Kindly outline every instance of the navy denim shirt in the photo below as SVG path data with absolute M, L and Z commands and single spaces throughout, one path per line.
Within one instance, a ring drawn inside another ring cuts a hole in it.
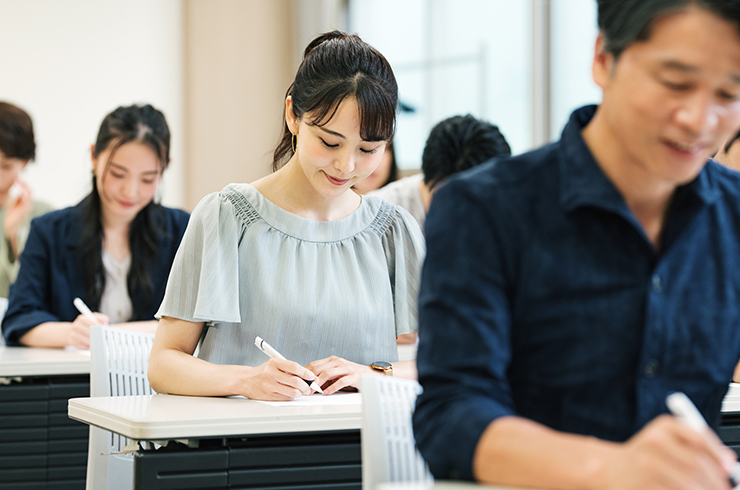
M 595 112 L 595 105 L 574 111 L 559 142 L 520 156 L 481 166 L 452 180 L 435 194 L 426 225 L 427 253 L 421 283 L 418 370 L 423 389 L 413 419 L 418 446 L 436 478 L 472 479 L 472 458 L 481 433 L 496 417 L 517 414 L 561 431 L 591 435 L 612 441 L 624 441 L 659 414 L 667 412 L 665 396 L 675 390 L 686 392 L 713 427 L 719 424 L 721 403 L 740 355 L 740 175 L 710 160 L 695 180 L 677 189 L 664 226 L 661 249 L 656 252 L 621 195 L 594 160 L 580 134 Z
M 37 325 L 47 322 L 72 322 L 79 314 L 73 304 L 73 298 L 78 297 L 89 303 L 82 275 L 82 260 L 77 251 L 84 216 L 83 203 L 76 206 L 48 213 L 32 220 L 28 240 L 20 258 L 20 269 L 16 282 L 10 287 L 8 309 L 2 323 L 3 334 L 8 345 L 18 346 L 20 338 Z M 155 217 L 157 226 L 162 231 L 158 248 L 158 256 L 147 260 L 147 267 L 151 276 L 153 294 L 147 298 L 141 290 L 134 291 L 131 299 L 134 304 L 147 306 L 140 316 L 130 319 L 134 321 L 152 320 L 162 301 L 167 280 L 174 257 L 189 220 L 189 214 L 180 210 L 161 207 Z

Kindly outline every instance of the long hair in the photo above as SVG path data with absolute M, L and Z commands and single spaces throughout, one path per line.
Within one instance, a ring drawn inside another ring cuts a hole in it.
M 360 134 L 365 141 L 387 141 L 391 139 L 395 131 L 398 90 L 396 81 L 389 63 L 379 52 L 356 36 L 337 31 L 332 31 L 318 36 L 305 48 L 304 57 L 293 82 L 287 90 L 286 97 L 291 96 L 294 115 L 300 120 L 305 114 L 310 116 L 309 125 L 322 126 L 331 120 L 342 101 L 348 97 L 355 97 L 359 108 Z M 291 140 L 293 135 L 284 121 L 282 138 L 274 151 L 273 160 L 273 171 L 277 169 L 293 155 Z
M 161 112 L 150 105 L 133 105 L 118 108 L 106 116 L 101 125 L 94 148 L 95 157 L 108 150 L 109 156 L 101 179 L 106 177 L 110 161 L 121 146 L 130 142 L 142 143 L 152 149 L 159 158 L 161 173 L 169 164 L 170 134 L 165 117 Z M 149 309 L 153 288 L 152 280 L 148 268 L 148 263 L 157 256 L 159 242 L 162 235 L 160 220 L 164 212 L 159 204 L 151 201 L 136 215 L 129 228 L 129 244 L 131 256 L 131 263 L 127 279 L 127 289 L 132 300 L 133 312 L 132 318 L 137 318 Z M 102 218 L 102 202 L 95 175 L 92 176 L 92 192 L 83 201 L 84 220 L 78 248 L 83 269 L 83 278 L 86 290 L 86 301 L 93 310 L 99 309 L 106 282 L 102 256 L 102 246 L 104 234 Z M 140 293 L 145 302 L 136 301 L 136 292 Z

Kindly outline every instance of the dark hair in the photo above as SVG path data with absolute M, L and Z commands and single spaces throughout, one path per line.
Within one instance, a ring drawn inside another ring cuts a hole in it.
M 159 158 L 161 172 L 167 168 L 169 162 L 170 132 L 164 114 L 150 105 L 134 105 L 126 107 L 119 107 L 105 117 L 101 125 L 94 148 L 94 156 L 98 156 L 107 149 L 110 153 L 102 176 L 103 180 L 108 172 L 109 164 L 115 153 L 122 145 L 132 142 L 142 143 L 152 149 Z M 153 288 L 147 265 L 147 259 L 156 257 L 162 231 L 158 223 L 163 211 L 160 205 L 152 201 L 139 212 L 132 222 L 129 229 L 129 244 L 131 256 L 131 263 L 127 279 L 127 288 L 133 304 L 133 319 L 138 317 L 151 306 L 134 301 L 134 291 L 142 292 L 147 301 L 152 297 Z M 83 275 L 87 296 L 85 300 L 93 310 L 98 310 L 106 282 L 102 256 L 103 231 L 101 200 L 95 175 L 92 176 L 92 192 L 83 200 L 84 216 L 83 228 L 79 238 L 79 251 L 83 266 Z
M 35 143 L 33 125 L 31 118 L 24 110 L 12 104 L 5 102 L 0 102 L 0 149 L 7 158 L 16 158 L 27 161 L 35 158 Z
M 727 153 L 733 145 L 739 138 L 740 140 L 740 131 L 738 131 L 734 136 L 734 137 L 729 140 L 726 144 L 724 148 L 724 152 Z
M 430 190 L 450 175 L 473 167 L 494 157 L 511 155 L 511 148 L 497 126 L 477 119 L 470 115 L 450 117 L 440 122 L 432 129 L 426 143 L 422 157 L 422 169 L 424 176 L 424 181 Z
M 385 151 L 389 152 L 391 157 L 391 161 L 390 168 L 387 180 L 380 186 L 381 188 L 390 183 L 398 180 L 399 171 L 396 159 L 395 147 L 392 139 L 387 143 Z
M 294 80 L 286 92 L 286 98 L 291 95 L 293 111 L 298 120 L 310 113 L 309 125 L 322 126 L 331 120 L 342 101 L 348 97 L 355 97 L 359 108 L 360 126 L 360 136 L 367 141 L 391 140 L 395 130 L 398 90 L 396 81 L 390 65 L 382 54 L 355 35 L 350 35 L 336 30 L 318 36 L 305 48 L 303 60 L 298 69 Z M 292 133 L 284 122 L 283 135 L 273 154 L 273 170 L 276 170 L 292 156 Z
M 668 14 L 683 10 L 690 6 L 695 6 L 709 11 L 721 18 L 734 24 L 736 28 L 740 33 L 740 2 L 733 0 L 598 0 L 598 26 L 605 40 L 605 50 L 618 58 L 625 49 L 635 42 L 644 41 L 649 38 L 652 26 L 658 18 Z

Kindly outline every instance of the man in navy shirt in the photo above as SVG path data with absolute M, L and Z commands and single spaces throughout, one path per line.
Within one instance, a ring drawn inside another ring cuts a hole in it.
M 677 390 L 687 394 L 714 428 L 719 424 L 721 402 L 740 355 L 740 175 L 707 159 L 740 127 L 740 1 L 719 0 L 599 0 L 599 33 L 593 64 L 594 79 L 604 92 L 601 105 L 575 110 L 559 141 L 530 153 L 477 168 L 452 180 L 435 195 L 426 226 L 428 247 L 420 294 L 419 377 L 424 389 L 413 417 L 418 446 L 437 478 L 474 479 L 485 482 L 541 488 L 701 488 L 726 489 L 734 455 L 711 431 L 696 432 L 666 413 L 665 396 Z

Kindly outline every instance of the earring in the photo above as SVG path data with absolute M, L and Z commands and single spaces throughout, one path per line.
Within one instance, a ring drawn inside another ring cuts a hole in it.
M 295 154 L 296 152 L 296 146 L 297 136 L 296 134 L 292 134 L 291 140 L 293 153 Z

